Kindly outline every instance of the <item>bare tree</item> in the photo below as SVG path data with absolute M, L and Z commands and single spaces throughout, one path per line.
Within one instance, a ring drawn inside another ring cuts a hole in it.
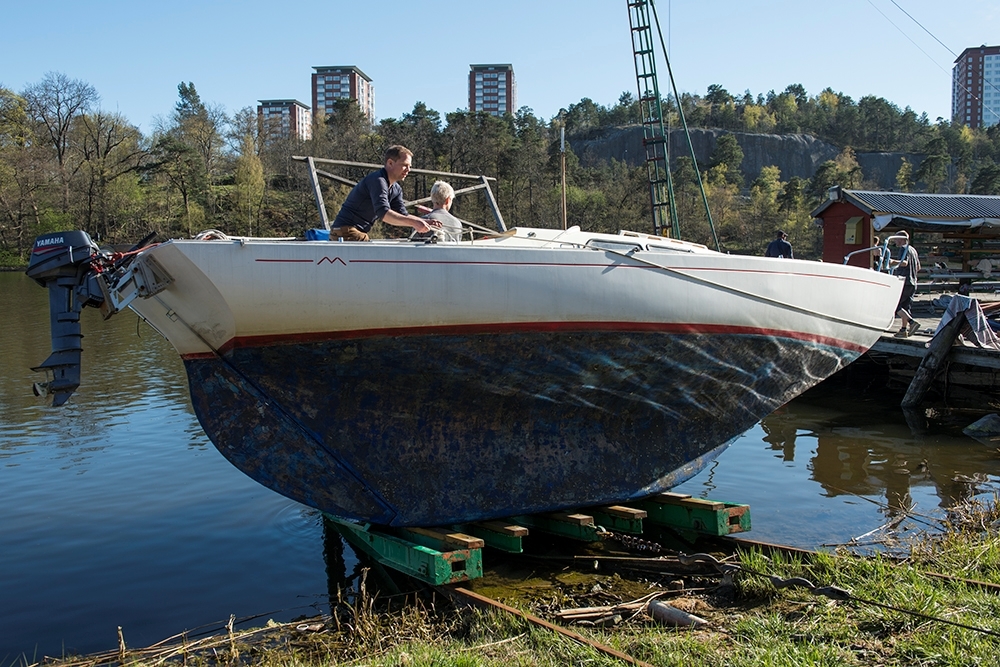
M 122 210 L 124 202 L 114 202 L 111 192 L 116 182 L 128 175 L 136 176 L 150 160 L 148 151 L 144 148 L 141 133 L 120 114 L 99 112 L 82 116 L 75 132 L 73 144 L 80 160 L 83 182 L 80 188 L 85 197 L 83 205 L 83 216 L 87 227 L 103 238 L 119 230 L 113 229 L 111 225 L 124 223 Z
M 69 184 L 71 175 L 67 169 L 70 131 L 75 119 L 100 100 L 93 86 L 82 81 L 69 79 L 64 73 L 48 72 L 42 81 L 28 86 L 22 94 L 26 104 L 27 113 L 41 128 L 39 134 L 48 138 L 48 142 L 55 151 L 62 189 L 62 211 L 67 211 L 69 207 Z

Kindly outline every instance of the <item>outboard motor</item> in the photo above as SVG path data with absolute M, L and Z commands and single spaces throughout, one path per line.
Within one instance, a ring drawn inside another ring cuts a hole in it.
M 47 381 L 34 383 L 33 390 L 39 396 L 52 394 L 52 406 L 59 406 L 65 403 L 80 384 L 80 371 L 82 340 L 80 313 L 85 306 L 100 307 L 104 300 L 99 275 L 91 265 L 100 255 L 100 250 L 85 231 L 67 231 L 43 235 L 36 238 L 26 274 L 49 291 L 52 354 L 39 366 L 31 369 L 37 372 L 46 372 Z

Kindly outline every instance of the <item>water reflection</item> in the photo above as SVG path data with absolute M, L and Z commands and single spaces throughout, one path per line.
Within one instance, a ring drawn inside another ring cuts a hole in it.
M 235 470 L 211 445 L 192 413 L 182 364 L 169 344 L 127 312 L 105 322 L 92 310 L 83 311 L 83 386 L 66 407 L 54 408 L 31 394 L 31 383 L 39 378 L 30 370 L 50 354 L 46 292 L 19 273 L 0 274 L 0 422 L 0 483 L 5 499 L 0 509 L 0 665 L 24 652 L 28 658 L 112 649 L 116 644 L 116 627 L 122 625 L 129 646 L 144 646 L 190 628 L 260 613 L 285 621 L 303 613 L 302 604 L 326 593 L 327 581 L 322 559 L 322 530 L 318 513 L 270 492 Z
M 794 461 L 795 451 L 795 439 L 798 431 L 794 424 L 790 424 L 788 419 L 782 415 L 787 412 L 787 408 L 783 407 L 761 422 L 761 427 L 766 435 L 761 439 L 770 445 L 771 450 L 782 452 L 782 459 L 787 462 Z
M 928 421 L 921 412 L 917 422 L 897 408 L 901 395 L 879 392 L 857 394 L 834 382 L 818 387 L 766 417 L 757 427 L 743 435 L 708 471 L 676 489 L 696 496 L 750 504 L 754 529 L 748 537 L 812 548 L 824 544 L 845 542 L 911 510 L 941 519 L 946 508 L 1000 487 L 1000 453 L 962 434 L 960 428 L 978 419 L 978 415 L 960 413 L 957 419 Z
M 329 603 L 331 608 L 341 601 L 351 605 L 363 586 L 367 593 L 383 597 L 387 595 L 395 595 L 401 592 L 400 584 L 405 578 L 380 564 L 362 551 L 354 552 L 347 544 L 344 538 L 332 520 L 323 515 L 323 555 L 327 578 L 327 590 Z
M 896 512 L 907 509 L 912 499 L 911 490 L 917 486 L 931 488 L 943 509 L 968 500 L 980 490 L 968 480 L 983 479 L 1000 474 L 1000 461 L 996 452 L 946 426 L 933 426 L 920 414 L 920 429 L 914 429 L 914 415 L 905 415 L 902 411 L 840 412 L 835 409 L 837 395 L 825 388 L 766 417 L 760 424 L 765 435 L 762 439 L 787 462 L 795 461 L 796 438 L 804 439 L 809 447 L 811 479 L 819 483 L 827 496 L 834 497 L 846 494 L 884 497 L 886 504 Z

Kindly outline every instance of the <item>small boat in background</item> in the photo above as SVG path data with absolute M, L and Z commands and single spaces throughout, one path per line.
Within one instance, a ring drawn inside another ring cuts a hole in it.
M 116 255 L 99 249 L 82 230 L 38 237 L 27 274 L 51 290 L 53 353 L 40 368 L 52 377 L 35 388 L 61 405 L 79 385 L 79 312 L 84 306 L 100 307 L 107 317 L 128 306 L 168 340 L 185 362 L 193 408 L 208 437 L 230 462 L 259 483 L 300 502 L 345 519 L 395 526 L 431 526 L 623 502 L 666 490 L 692 477 L 738 436 L 776 408 L 865 353 L 891 323 L 902 284 L 898 278 L 866 269 L 827 263 L 722 254 L 698 244 L 638 233 L 601 234 L 582 231 L 518 227 L 456 242 L 385 240 L 364 243 L 236 238 L 175 239 Z

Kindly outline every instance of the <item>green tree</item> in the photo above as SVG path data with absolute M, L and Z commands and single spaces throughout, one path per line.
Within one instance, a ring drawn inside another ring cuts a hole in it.
M 567 135 L 578 136 L 602 126 L 602 116 L 606 114 L 606 110 L 589 98 L 583 98 L 579 103 L 571 104 L 567 110 L 559 112 L 564 119 Z
M 860 146 L 866 150 L 883 151 L 891 150 L 896 144 L 896 132 L 900 113 L 898 108 L 883 98 L 869 95 L 859 100 L 858 108 L 861 124 L 861 133 Z
M 81 199 L 77 219 L 99 239 L 127 235 L 130 223 L 135 222 L 139 203 L 133 197 L 138 193 L 134 187 L 117 188 L 119 179 L 130 179 L 135 183 L 150 159 L 140 132 L 120 114 L 99 111 L 80 117 L 74 136 L 74 152 L 80 163 L 78 170 Z
M 721 106 L 733 102 L 733 96 L 719 84 L 712 84 L 708 86 L 704 100 L 714 106 Z
M 900 167 L 896 175 L 896 184 L 898 189 L 902 192 L 909 192 L 913 189 L 914 183 L 914 173 L 913 166 L 906 157 L 902 158 Z
M 799 110 L 796 100 L 796 96 L 788 92 L 783 93 L 772 97 L 768 104 L 769 109 L 776 119 L 776 131 L 783 133 L 792 133 L 800 131 Z
M 971 184 L 970 193 L 981 195 L 1000 195 L 1000 166 L 992 162 L 989 162 L 982 165 Z
M 45 188 L 46 154 L 34 137 L 33 124 L 28 117 L 25 99 L 0 85 L 0 265 L 13 265 L 19 263 L 26 253 L 34 236 L 49 230 L 44 230 L 38 195 Z
M 0 149 L 23 147 L 27 144 L 31 136 L 31 133 L 25 99 L 0 85 Z
M 256 151 L 255 141 L 251 135 L 246 134 L 241 144 L 240 153 L 236 161 L 234 177 L 236 196 L 236 211 L 246 211 L 248 235 L 253 235 L 255 220 L 258 224 L 258 234 L 259 226 L 260 212 L 265 193 L 265 183 L 263 165 Z
M 703 181 L 706 195 L 720 242 L 724 251 L 735 250 L 739 252 L 742 248 L 741 241 L 742 235 L 742 211 L 744 203 L 740 196 L 739 187 L 727 181 L 722 167 L 715 167 L 708 170 Z M 691 240 L 715 247 L 710 237 L 699 238 L 691 236 Z M 681 231 L 687 238 L 686 225 Z
M 718 137 L 715 148 L 709 159 L 710 168 L 721 168 L 727 182 L 742 187 L 744 181 L 740 167 L 744 158 L 744 153 L 735 136 L 727 133 Z
M 179 98 L 172 118 L 173 124 L 167 131 L 178 141 L 192 148 L 200 159 L 202 173 L 197 180 L 197 188 L 189 193 L 200 205 L 211 212 L 215 203 L 212 186 L 218 178 L 222 162 L 224 143 L 224 126 L 228 120 L 225 114 L 219 107 L 205 105 L 192 82 L 178 84 Z
M 439 112 L 429 108 L 422 102 L 417 102 L 410 113 L 405 114 L 396 125 L 400 131 L 398 136 L 390 136 L 385 130 L 381 130 L 388 144 L 402 144 L 414 151 L 414 159 L 425 169 L 437 169 L 436 158 L 440 154 L 441 130 L 441 116 Z
M 914 175 L 914 180 L 924 183 L 926 191 L 937 194 L 948 178 L 948 167 L 952 164 L 945 139 L 939 136 L 929 141 L 924 148 L 925 157 Z
M 774 166 L 765 166 L 750 187 L 750 197 L 747 208 L 742 217 L 743 223 L 740 228 L 741 236 L 740 241 L 744 250 L 751 254 L 762 254 L 767 243 L 773 238 L 774 232 L 781 223 L 781 217 L 779 197 L 782 192 L 782 184 L 780 180 L 780 170 Z
M 784 185 L 781 192 L 777 198 L 780 210 L 786 212 L 794 212 L 800 210 L 805 204 L 805 194 L 807 185 L 807 181 L 797 176 L 793 176 Z
M 511 206 L 504 213 L 508 225 L 516 225 L 540 219 L 545 215 L 551 215 L 551 181 L 546 172 L 550 131 L 532 112 L 529 107 L 521 107 L 514 116 L 514 131 L 515 137 L 510 149 L 510 158 L 506 161 L 508 173 L 505 183 L 497 185 L 505 196 L 501 197 Z
M 699 185 L 699 175 L 691 158 L 687 156 L 679 156 L 676 160 L 676 166 L 672 173 L 673 179 L 675 201 L 683 238 L 692 241 L 715 247 L 714 237 L 705 212 L 704 202 Z M 725 182 L 724 175 L 721 181 Z
M 334 102 L 329 115 L 317 127 L 320 131 L 314 134 L 313 143 L 317 150 L 317 154 L 326 157 L 343 160 L 365 162 L 381 162 L 382 152 L 389 144 L 382 145 L 383 139 L 373 131 L 370 120 L 365 116 L 357 102 L 345 99 L 339 99 Z M 391 133 L 383 127 L 382 131 L 385 135 Z
M 203 190 L 205 186 L 205 175 L 203 162 L 194 147 L 183 142 L 170 133 L 159 137 L 153 147 L 151 155 L 150 172 L 164 176 L 181 197 L 183 209 L 183 220 L 188 236 L 192 235 L 194 225 L 203 222 L 204 212 L 194 199 L 194 194 Z
M 743 121 L 744 127 L 748 132 L 763 133 L 769 133 L 773 131 L 776 125 L 776 120 L 773 114 L 768 111 L 767 107 L 755 104 L 749 104 L 743 107 Z
M 808 98 L 805 88 L 800 84 L 791 84 L 785 88 L 784 94 L 790 95 L 795 100 L 796 106 L 800 108 L 807 104 Z
M 607 120 L 608 124 L 618 126 L 641 123 L 641 115 L 638 101 L 632 93 L 626 91 L 621 94 L 616 105 L 611 109 Z M 665 107 L 662 112 L 667 113 L 667 109 Z
M 847 147 L 834 159 L 821 164 L 811 180 L 808 191 L 817 201 L 826 197 L 827 190 L 832 187 L 838 185 L 847 188 L 856 188 L 861 184 L 862 172 L 854 151 L 851 147 Z

